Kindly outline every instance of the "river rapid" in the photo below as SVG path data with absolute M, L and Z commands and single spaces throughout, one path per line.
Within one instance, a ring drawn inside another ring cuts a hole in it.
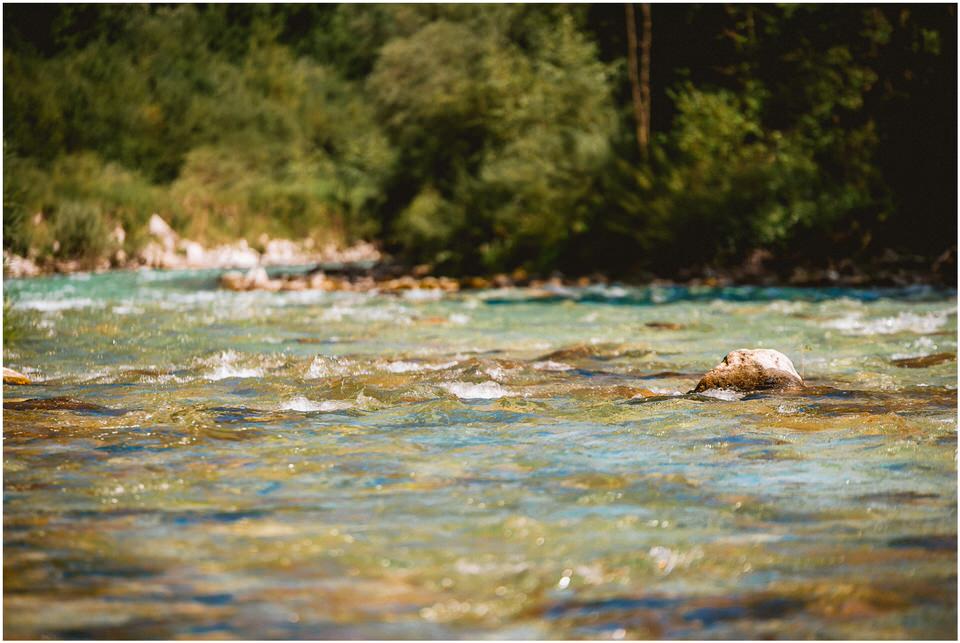
M 34 385 L 4 387 L 3 450 L 4 635 L 9 638 L 511 638 L 956 638 L 957 615 L 957 292 L 920 288 L 894 290 L 642 287 L 505 289 L 444 294 L 415 290 L 400 296 L 338 292 L 233 293 L 217 289 L 217 271 L 143 271 L 6 280 L 5 295 L 29 330 L 5 354 L 4 364 L 32 376 Z M 683 395 L 731 349 L 773 347 L 789 355 L 810 388 L 800 393 Z

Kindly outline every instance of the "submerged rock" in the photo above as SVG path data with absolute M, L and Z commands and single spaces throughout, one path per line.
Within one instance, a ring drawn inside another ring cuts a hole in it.
M 25 375 L 3 366 L 3 384 L 22 385 L 26 385 L 31 383 L 31 380 Z
M 956 360 L 956 354 L 951 352 L 944 352 L 923 356 L 910 358 L 894 359 L 892 362 L 895 366 L 903 368 L 924 368 Z
M 787 356 L 775 350 L 769 349 L 740 349 L 728 353 L 719 365 L 704 375 L 694 390 L 697 393 L 713 389 L 727 389 L 745 392 L 772 389 L 786 389 L 803 387 L 802 379 Z
M 681 330 L 685 328 L 683 324 L 672 322 L 653 321 L 645 324 L 649 328 L 660 330 Z
M 53 397 L 49 398 L 34 398 L 22 400 L 4 400 L 3 409 L 8 410 L 28 411 L 37 410 L 61 410 L 94 413 L 104 415 L 124 415 L 126 411 L 114 409 L 96 404 L 68 397 Z

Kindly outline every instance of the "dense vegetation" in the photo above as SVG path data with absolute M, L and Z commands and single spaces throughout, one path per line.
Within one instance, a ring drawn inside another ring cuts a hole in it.
M 4 249 L 43 256 L 96 257 L 115 251 L 114 226 L 122 224 L 128 253 L 142 242 L 144 221 L 157 211 L 183 233 L 208 242 L 268 234 L 344 241 L 371 237 L 407 261 L 433 263 L 439 271 L 475 273 L 504 270 L 675 274 L 678 269 L 737 264 L 761 247 L 786 262 L 872 257 L 887 249 L 933 257 L 956 242 L 956 18 L 954 5 L 652 6 L 651 142 L 643 154 L 635 136 L 623 5 L 463 5 L 6 5 L 4 11 Z

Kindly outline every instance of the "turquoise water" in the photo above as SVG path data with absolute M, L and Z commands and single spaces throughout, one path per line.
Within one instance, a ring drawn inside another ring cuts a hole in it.
M 35 385 L 4 388 L 4 634 L 11 638 L 955 638 L 957 617 L 957 303 L 955 290 L 873 290 L 620 288 L 479 291 L 443 296 L 415 291 L 404 297 L 347 293 L 234 293 L 217 290 L 215 272 L 138 272 L 5 281 L 6 295 L 29 330 L 3 361 L 35 378 Z M 795 394 L 683 396 L 729 349 L 768 346 L 787 353 L 812 388 Z M 941 354 L 931 365 L 895 361 Z

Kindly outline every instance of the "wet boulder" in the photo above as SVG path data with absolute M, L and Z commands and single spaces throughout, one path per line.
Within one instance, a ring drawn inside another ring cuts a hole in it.
M 26 385 L 31 383 L 29 377 L 21 373 L 6 367 L 3 367 L 3 384 L 20 385 Z
M 778 351 L 770 349 L 740 349 L 728 353 L 720 364 L 703 376 L 693 392 L 701 392 L 713 389 L 726 389 L 745 392 L 774 389 L 786 389 L 803 387 L 803 381 L 789 358 Z

